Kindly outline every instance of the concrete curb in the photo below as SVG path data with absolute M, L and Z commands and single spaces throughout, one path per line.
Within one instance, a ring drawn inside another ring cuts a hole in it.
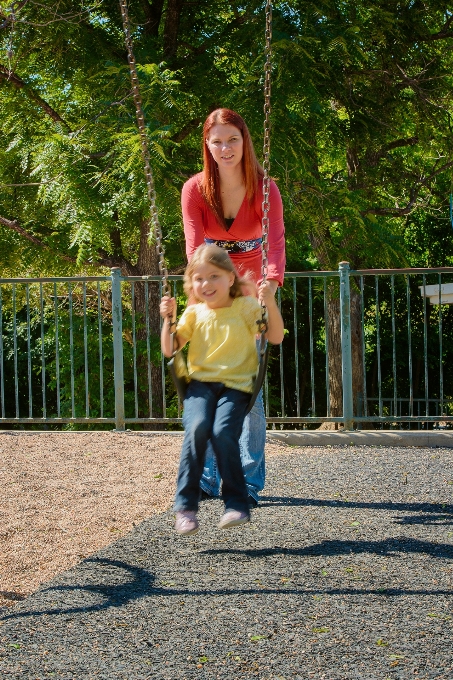
M 342 431 L 288 431 L 267 431 L 267 439 L 278 441 L 293 446 L 322 446 L 349 445 L 372 446 L 403 447 L 420 447 L 433 448 L 438 447 L 453 448 L 453 432 L 437 431 L 386 431 L 382 430 L 376 431 L 352 431 L 348 432 Z
M 382 430 L 374 431 L 366 430 L 345 432 L 347 431 L 279 430 L 267 430 L 266 435 L 267 440 L 284 443 L 290 446 L 348 446 L 353 445 L 398 447 L 453 448 L 453 431 L 386 431 Z M 104 434 L 110 434 L 113 430 L 105 431 L 64 431 L 34 430 L 0 430 L 0 435 L 53 435 Z M 181 431 L 135 431 L 127 430 L 123 432 L 113 431 L 116 434 L 148 437 L 173 435 L 180 438 L 185 434 Z

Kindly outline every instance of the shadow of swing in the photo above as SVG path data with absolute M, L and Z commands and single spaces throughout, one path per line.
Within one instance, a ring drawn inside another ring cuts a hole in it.
M 249 558 L 256 558 L 269 557 L 278 555 L 303 557 L 304 556 L 334 556 L 360 554 L 374 554 L 380 556 L 395 556 L 399 554 L 425 554 L 438 559 L 453 559 L 453 544 L 442 544 L 403 537 L 383 539 L 378 541 L 325 540 L 317 544 L 299 548 L 292 548 L 280 547 L 257 549 L 211 549 L 203 552 L 210 554 L 218 554 L 227 553 L 235 555 L 243 555 Z
M 397 512 L 409 512 L 418 514 L 402 517 L 395 517 L 392 522 L 402 525 L 422 525 L 449 526 L 453 525 L 453 505 L 437 503 L 411 503 L 381 502 L 369 502 L 342 500 L 301 498 L 276 496 L 261 497 L 260 507 L 325 507 L 334 509 L 351 508 L 366 510 L 385 510 Z
M 155 577 L 149 570 L 118 560 L 92 557 L 83 561 L 77 570 L 90 564 L 94 566 L 88 573 L 90 580 L 98 579 L 98 583 L 51 586 L 39 591 L 39 596 L 48 595 L 53 601 L 57 595 L 69 594 L 69 602 L 63 602 L 60 607 L 42 607 L 38 610 L 16 611 L 2 617 L 3 621 L 36 616 L 68 615 L 81 613 L 100 612 L 114 607 L 118 608 L 145 597 L 159 596 L 182 597 L 248 595 L 310 595 L 329 594 L 385 596 L 430 595 L 451 595 L 451 589 L 374 588 L 370 587 L 355 588 L 343 587 L 301 588 L 280 587 L 222 588 L 218 589 L 208 588 L 194 589 L 154 587 Z M 281 556 L 285 558 L 286 568 L 288 557 L 301 557 L 370 554 L 387 557 L 392 556 L 414 554 L 424 554 L 436 559 L 453 559 L 453 545 L 402 538 L 393 538 L 377 541 L 323 541 L 314 545 L 296 548 L 275 547 L 259 549 L 210 549 L 202 551 L 198 555 L 227 555 L 246 558 L 247 560 Z M 91 594 L 99 600 L 92 604 L 76 605 L 78 599 L 85 600 Z M 112 577 L 119 582 L 109 584 L 104 581 Z M 120 575 L 121 571 L 132 577 L 126 580 Z M 240 565 L 242 561 L 237 559 L 233 562 Z

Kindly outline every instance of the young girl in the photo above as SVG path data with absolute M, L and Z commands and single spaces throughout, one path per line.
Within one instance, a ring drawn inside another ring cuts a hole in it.
M 194 254 L 185 272 L 184 289 L 189 298 L 194 297 L 199 303 L 187 307 L 177 326 L 175 339 L 179 349 L 189 342 L 188 369 L 190 380 L 184 402 L 183 420 L 185 433 L 181 455 L 174 508 L 176 513 L 176 532 L 186 535 L 195 534 L 199 529 L 197 518 L 200 479 L 202 474 L 207 443 L 211 441 L 222 480 L 222 495 L 225 505 L 225 511 L 218 528 L 228 528 L 250 521 L 248 495 L 240 458 L 239 440 L 258 365 L 255 339 L 262 313 L 260 303 L 252 296 L 243 296 L 241 287 L 245 282 L 239 278 L 228 253 L 217 245 L 201 245 Z M 267 340 L 278 345 L 283 339 L 283 321 L 268 282 L 264 282 L 259 286 L 258 297 L 267 307 Z M 160 305 L 160 313 L 164 320 L 161 337 L 162 350 L 165 356 L 171 356 L 171 323 L 176 303 L 174 298 L 164 297 Z

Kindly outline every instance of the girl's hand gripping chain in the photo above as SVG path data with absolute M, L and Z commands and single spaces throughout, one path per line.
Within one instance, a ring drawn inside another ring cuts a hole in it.
M 177 344 L 174 348 L 174 342 L 178 338 L 174 335 L 176 319 L 176 302 L 175 298 L 171 298 L 168 296 L 164 296 L 161 301 L 160 306 L 160 314 L 164 321 L 161 332 L 161 345 L 162 353 L 168 358 L 173 356 L 174 350 L 177 349 Z

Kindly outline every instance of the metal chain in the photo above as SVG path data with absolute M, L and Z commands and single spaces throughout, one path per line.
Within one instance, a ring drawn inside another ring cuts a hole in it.
M 16 25 L 16 18 L 15 7 L 17 3 L 12 3 L 10 7 L 10 13 L 0 28 L 5 28 L 9 22 L 11 26 L 9 38 L 9 44 L 6 51 L 6 55 L 8 63 L 8 77 L 10 78 L 12 74 L 13 69 L 12 62 L 14 55 L 14 37 Z
M 262 209 L 263 213 L 262 222 L 262 278 L 266 281 L 268 264 L 268 241 L 269 219 L 268 214 L 270 206 L 270 177 L 269 173 L 270 169 L 270 120 L 271 106 L 270 102 L 271 92 L 271 71 L 272 65 L 271 61 L 272 53 L 272 48 L 271 44 L 272 36 L 272 4 L 271 0 L 267 0 L 265 11 L 266 17 L 265 40 L 265 55 L 266 59 L 264 69 L 265 76 L 264 89 L 264 135 L 263 158 L 263 168 L 264 172 L 263 183 L 263 198 Z
M 263 178 L 262 227 L 262 268 L 261 272 L 263 281 L 267 279 L 268 265 L 268 243 L 270 196 L 270 120 L 271 106 L 270 102 L 271 92 L 271 71 L 272 65 L 271 61 L 272 53 L 272 48 L 271 44 L 272 36 L 272 0 L 267 0 L 265 11 L 266 22 L 265 33 L 265 55 L 266 59 L 264 69 L 265 76 L 264 85 L 264 135 L 263 158 L 263 166 L 264 174 Z M 263 321 L 265 307 L 263 305 Z
M 159 271 L 162 278 L 163 294 L 172 295 L 167 279 L 168 273 L 165 263 L 165 252 L 161 227 L 159 222 L 156 204 L 156 196 L 150 160 L 147 135 L 144 120 L 143 110 L 135 59 L 133 51 L 127 4 L 127 0 L 120 0 L 121 9 L 130 73 L 133 94 L 140 137 L 151 217 L 152 232 L 155 238 L 159 261 Z M 264 69 L 265 74 L 264 95 L 265 100 L 264 107 L 264 126 L 263 165 L 264 174 L 263 178 L 262 257 L 262 280 L 266 281 L 268 266 L 268 243 L 270 195 L 270 119 L 271 71 L 272 10 L 272 0 L 267 0 L 265 11 L 266 20 L 265 37 L 265 55 L 266 59 Z
M 159 221 L 156 203 L 156 195 L 150 159 L 147 134 L 144 119 L 142 100 L 139 89 L 139 83 L 133 50 L 128 11 L 126 0 L 120 0 L 120 4 L 123 22 L 123 26 L 125 37 L 125 42 L 127 51 L 132 89 L 140 138 L 141 147 L 144 164 L 144 170 L 150 207 L 151 223 L 151 233 L 155 239 L 158 256 L 159 272 L 162 279 L 162 284 L 163 294 L 171 297 L 171 290 L 168 280 L 168 273 L 165 262 L 165 250 L 163 244 L 163 236 Z

